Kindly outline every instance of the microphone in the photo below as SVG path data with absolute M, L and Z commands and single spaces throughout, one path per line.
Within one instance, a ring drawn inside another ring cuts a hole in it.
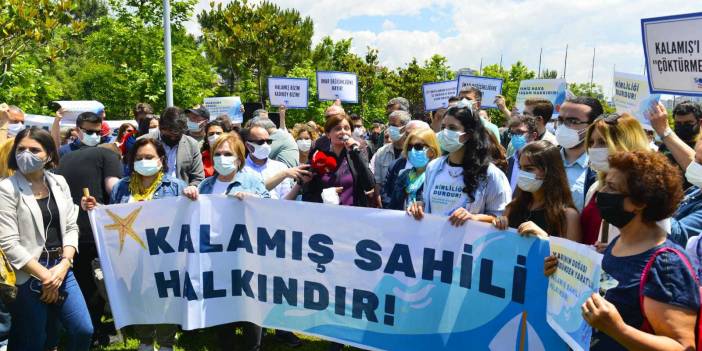
M 353 144 L 351 147 L 351 151 L 358 151 L 358 144 Z M 345 143 L 351 138 L 347 135 L 345 135 L 342 137 L 342 141 Z

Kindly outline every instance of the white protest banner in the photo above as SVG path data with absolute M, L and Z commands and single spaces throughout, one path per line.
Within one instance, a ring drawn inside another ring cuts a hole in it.
M 358 79 L 356 74 L 348 72 L 322 71 L 317 71 L 316 75 L 318 94 L 318 100 L 323 101 L 331 101 L 339 99 L 343 102 L 354 103 L 358 103 Z
M 551 255 L 558 257 L 558 267 L 556 271 L 549 279 L 547 298 L 547 320 L 549 324 L 574 351 L 586 351 L 590 349 L 590 341 L 592 333 L 592 329 L 583 318 L 581 306 L 593 293 L 598 292 L 600 283 L 602 255 L 598 253 L 590 246 L 580 244 L 564 238 L 549 237 Z
M 481 108 L 497 108 L 497 106 L 494 102 L 497 95 L 501 95 L 502 91 L 503 79 L 465 75 L 460 75 L 458 79 L 458 90 L 460 91 L 463 87 L 470 86 L 480 89 L 483 94 L 481 104 Z
M 118 328 L 134 324 L 178 324 L 189 330 L 239 321 L 249 321 L 265 327 L 297 331 L 373 350 L 513 350 L 520 345 L 527 351 L 566 350 L 566 345 L 545 321 L 547 280 L 543 273 L 543 261 L 548 252 L 548 241 L 522 237 L 514 231 L 500 231 L 485 223 L 469 221 L 462 227 L 451 226 L 447 218 L 428 214 L 421 222 L 410 218 L 404 212 L 280 200 L 247 198 L 243 201 L 219 195 L 201 195 L 196 202 L 183 197 L 97 207 L 90 215 L 114 320 Z
M 308 107 L 308 92 L 309 80 L 305 78 L 270 77 L 268 78 L 268 85 L 269 97 L 272 106 L 279 106 L 284 105 L 288 108 L 293 109 L 304 109 Z
M 422 87 L 425 106 L 425 111 L 434 111 L 440 108 L 444 108 L 448 107 L 448 99 L 453 96 L 457 95 L 457 80 L 452 80 L 450 81 L 437 82 L 424 84 Z
M 98 114 L 104 110 L 104 105 L 98 101 L 91 100 L 89 101 L 54 101 L 55 104 L 59 105 L 60 108 L 64 109 L 63 114 L 62 122 L 75 122 L 78 116 L 79 115 L 84 112 L 92 112 Z
M 651 93 L 665 94 L 702 96 L 702 13 L 693 13 L 680 15 L 641 19 L 641 26 L 648 81 Z
M 520 86 L 516 98 L 516 107 L 520 112 L 524 112 L 524 102 L 529 98 L 543 98 L 551 101 L 554 106 L 554 116 L 559 115 L 560 107 L 566 99 L 567 84 L 564 79 L 535 79 L 533 80 L 524 80 L 520 82 Z
M 647 79 L 643 76 L 618 72 L 614 72 L 614 90 L 613 101 L 615 105 L 617 113 L 629 113 L 635 116 L 644 127 L 651 128 L 649 121 L 644 112 L 651 108 L 653 104 L 660 100 L 660 94 L 650 94 Z
M 241 111 L 241 99 L 237 96 L 230 97 L 215 97 L 205 98 L 203 105 L 207 108 L 210 113 L 210 120 L 214 120 L 221 115 L 228 115 L 233 123 L 243 123 L 243 114 Z

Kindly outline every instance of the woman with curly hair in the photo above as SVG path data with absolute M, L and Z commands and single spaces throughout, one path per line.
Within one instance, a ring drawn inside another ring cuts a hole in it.
M 314 128 L 307 124 L 298 124 L 293 128 L 292 135 L 295 140 L 299 150 L 300 163 L 303 164 L 308 163 L 309 152 L 314 143 L 318 139 L 319 135 L 316 128 Z
M 590 350 L 616 351 L 621 350 L 697 350 L 695 327 L 700 305 L 700 296 L 695 266 L 682 248 L 667 238 L 667 232 L 655 222 L 669 217 L 674 213 L 683 196 L 680 171 L 663 154 L 647 151 L 617 152 L 608 158 L 609 167 L 602 186 L 596 196 L 596 204 L 604 220 L 620 229 L 620 235 L 605 249 L 601 268 L 617 282 L 605 291 L 604 298 L 596 293 L 589 297 L 581 307 L 583 319 L 594 328 Z M 546 276 L 552 274 L 558 268 L 558 260 L 554 255 L 546 259 L 544 268 Z
M 448 110 L 442 122 L 442 129 L 437 136 L 442 150 L 449 154 L 435 159 L 427 166 L 424 186 L 423 201 L 417 201 L 407 209 L 408 213 L 418 219 L 422 219 L 424 212 L 448 216 L 452 225 L 460 226 L 470 219 L 489 223 L 493 222 L 494 218 L 501 215 L 512 197 L 510 185 L 504 173 L 492 163 L 491 144 L 487 132 L 470 101 L 464 99 Z

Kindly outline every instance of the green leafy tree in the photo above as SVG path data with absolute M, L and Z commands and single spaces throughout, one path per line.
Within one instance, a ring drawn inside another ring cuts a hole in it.
M 558 77 L 558 73 L 556 70 L 552 70 L 546 69 L 545 70 L 541 72 L 541 74 L 540 78 L 545 79 L 557 79 Z
M 610 106 L 606 99 L 604 95 L 602 86 L 598 84 L 594 83 L 570 83 L 568 86 L 569 91 L 576 96 L 587 96 L 592 97 L 598 99 L 604 108 L 605 113 L 610 113 L 614 111 L 614 108 Z
M 521 61 L 518 61 L 511 66 L 509 70 L 505 70 L 505 69 L 496 64 L 490 65 L 483 68 L 483 75 L 488 77 L 499 78 L 503 79 L 502 94 L 504 97 L 508 108 L 511 109 L 515 104 L 516 98 L 520 83 L 523 80 L 534 79 L 536 75 L 534 71 L 528 69 Z M 505 120 L 505 116 L 495 109 L 491 109 L 487 111 L 494 124 L 502 125 Z
M 235 0 L 226 5 L 212 3 L 209 11 L 204 11 L 197 16 L 203 32 L 202 38 L 208 57 L 215 65 L 224 82 L 222 93 L 233 94 L 239 91 L 241 83 L 252 78 L 258 86 L 259 100 L 263 102 L 267 93 L 265 85 L 267 76 L 284 74 L 309 56 L 313 31 L 313 23 L 309 17 L 302 18 L 297 10 L 281 10 L 278 6 L 266 1 L 260 3 L 252 4 L 245 0 Z

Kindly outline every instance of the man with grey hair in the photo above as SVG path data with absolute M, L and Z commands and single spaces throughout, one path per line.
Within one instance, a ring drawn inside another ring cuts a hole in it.
M 409 112 L 410 105 L 409 101 L 405 98 L 401 97 L 396 97 L 388 101 L 386 108 L 386 112 L 388 115 L 393 112 L 398 110 L 403 111 Z
M 391 143 L 385 145 L 376 151 L 370 162 L 372 172 L 373 171 L 376 184 L 376 195 L 380 195 L 380 192 L 385 182 L 388 173 L 392 165 L 401 155 L 403 144 L 407 134 L 405 128 L 410 121 L 411 117 L 407 111 L 399 110 L 392 111 L 388 118 L 388 125 L 387 129 L 391 140 Z
M 247 128 L 260 127 L 267 130 L 272 141 L 269 158 L 283 163 L 290 168 L 295 167 L 299 165 L 299 150 L 297 144 L 292 136 L 285 131 L 278 129 L 273 122 L 267 118 L 267 112 L 265 118 L 261 114 L 247 122 Z

